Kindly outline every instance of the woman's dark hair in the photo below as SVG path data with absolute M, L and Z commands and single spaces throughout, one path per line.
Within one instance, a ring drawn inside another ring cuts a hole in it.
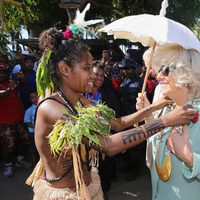
M 95 60 L 94 62 L 93 60 L 93 68 L 97 68 L 104 71 L 105 67 L 105 64 L 101 63 L 99 60 Z
M 42 32 L 39 38 L 39 45 L 41 49 L 46 50 L 52 50 L 52 51 L 48 64 L 48 72 L 49 74 L 52 78 L 55 84 L 59 81 L 59 70 L 58 65 L 60 61 L 64 61 L 69 67 L 73 67 L 74 65 L 82 60 L 85 55 L 85 53 L 89 51 L 89 47 L 81 40 L 76 39 L 64 40 L 63 35 L 64 34 L 55 28 L 51 28 L 47 30 L 43 32 Z

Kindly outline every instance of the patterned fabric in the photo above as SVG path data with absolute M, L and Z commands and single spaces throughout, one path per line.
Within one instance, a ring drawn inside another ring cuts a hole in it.
M 94 97 L 92 93 L 86 93 L 86 97 L 91 100 L 92 104 L 95 105 L 99 103 L 100 103 L 100 102 L 102 99 L 101 93 L 98 91 L 97 91 L 95 96 Z

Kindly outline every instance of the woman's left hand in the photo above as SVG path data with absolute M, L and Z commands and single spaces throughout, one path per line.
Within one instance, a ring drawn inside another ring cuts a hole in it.
M 190 147 L 189 140 L 189 135 L 188 131 L 187 126 L 183 126 L 182 129 L 176 128 L 178 127 L 173 128 L 167 140 L 168 149 L 175 155 L 180 159 L 187 165 L 190 167 L 194 166 L 193 165 L 193 153 Z
M 138 93 L 138 96 L 136 100 L 137 101 L 136 104 L 136 108 L 138 111 L 141 110 L 146 107 L 150 106 L 150 103 L 146 95 L 146 92 L 142 93 Z

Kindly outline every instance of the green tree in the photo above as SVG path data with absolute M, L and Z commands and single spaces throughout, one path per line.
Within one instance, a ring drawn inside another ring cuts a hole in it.
M 173 0 L 173 1 L 170 5 L 169 10 L 168 17 L 173 19 L 187 26 L 192 28 L 198 21 L 200 18 L 200 1 L 198 0 L 189 1 L 187 0 Z
M 56 26 L 61 29 L 63 29 L 67 26 L 68 18 L 66 10 L 58 7 L 60 0 L 24 0 L 26 7 L 24 8 L 18 8 L 8 5 L 4 5 L 5 9 L 4 9 L 6 21 L 7 30 L 17 32 L 20 30 L 20 25 L 25 25 L 32 34 L 37 36 L 43 30 L 52 26 Z M 133 15 L 145 13 L 154 14 L 159 14 L 161 6 L 162 0 L 97 0 L 81 0 L 81 10 L 88 2 L 92 3 L 90 11 L 86 15 L 86 19 L 104 18 L 106 23 L 108 23 L 116 19 L 129 15 Z M 200 10 L 200 0 L 187 1 L 189 0 L 169 0 L 169 6 L 167 9 L 167 17 L 168 17 L 184 24 L 189 27 L 193 27 L 200 16 L 199 10 Z
M 145 13 L 158 15 L 161 8 L 161 6 L 162 0 L 112 0 L 114 9 L 113 10 L 113 19 L 117 19 L 124 16 L 142 14 Z M 167 8 L 167 12 L 166 16 L 185 25 L 189 27 L 193 27 L 196 23 L 197 21 L 200 17 L 200 11 L 199 13 L 200 7 L 200 1 L 198 0 L 189 1 L 187 0 L 169 0 L 169 7 Z
M 49 1 L 43 0 L 39 0 L 39 2 L 37 8 L 37 12 L 34 14 L 37 15 L 38 20 L 37 21 L 33 21 L 30 25 L 30 29 L 32 30 L 32 34 L 35 36 L 39 36 L 38 35 L 41 31 L 50 27 L 55 26 L 60 29 L 64 29 L 67 24 L 68 20 L 68 18 L 66 10 L 61 8 L 58 6 L 59 2 L 58 0 L 47 0 Z
M 34 22 L 38 21 L 38 17 L 37 14 L 35 14 L 37 10 L 37 6 L 40 0 L 24 0 L 23 2 L 19 1 L 16 1 L 18 6 L 16 6 L 8 1 L 8 3 L 4 3 L 7 1 L 2 0 L 3 8 L 3 13 L 2 13 L 6 31 L 9 32 L 14 32 L 16 33 L 20 31 L 21 27 L 21 25 L 24 25 L 29 31 L 29 28 L 30 22 Z M 21 6 L 18 5 L 21 3 Z
M 5 54 L 7 49 L 6 48 L 6 47 L 9 43 L 8 38 L 7 40 L 8 35 L 3 33 L 0 33 L 0 53 Z

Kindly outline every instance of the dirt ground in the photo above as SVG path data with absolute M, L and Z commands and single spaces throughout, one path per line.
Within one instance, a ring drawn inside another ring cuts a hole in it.
M 111 200 L 151 200 L 151 188 L 149 171 L 148 170 L 145 166 L 145 164 L 142 164 L 140 172 L 141 170 L 140 175 L 136 180 L 129 182 L 128 183 L 125 179 L 125 175 L 118 172 L 117 175 L 117 180 L 113 182 L 112 181 L 111 189 L 108 194 L 108 199 Z M 13 177 L 9 178 L 4 178 L 3 175 L 3 163 L 0 163 L 0 200 L 31 200 L 33 197 L 32 187 L 25 185 L 25 181 L 31 172 L 31 170 L 29 170 L 21 168 L 16 168 L 15 174 Z

